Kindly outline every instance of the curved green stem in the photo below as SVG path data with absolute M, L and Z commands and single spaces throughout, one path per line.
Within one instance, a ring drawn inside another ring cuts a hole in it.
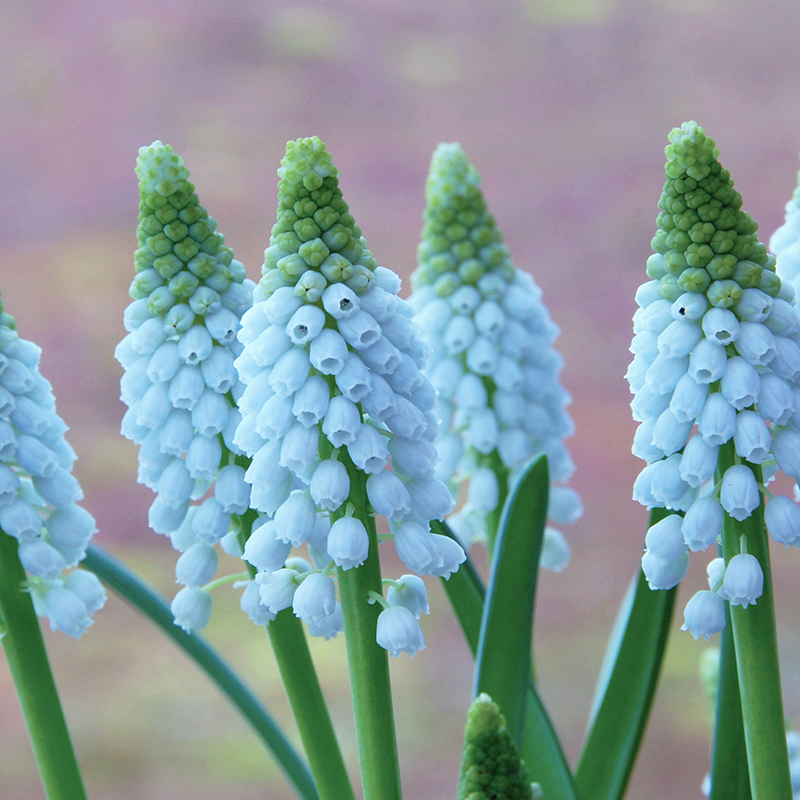
M 769 554 L 763 503 L 745 520 L 740 522 L 725 514 L 722 537 L 723 554 L 726 564 L 740 552 L 740 537 L 744 536 L 748 553 L 756 557 L 761 566 L 764 577 L 763 593 L 756 603 L 745 608 L 739 605 L 731 607 L 731 617 L 751 789 L 753 800 L 791 800 L 792 796 L 785 733 Z M 717 476 L 719 482 L 727 469 L 737 463 L 733 440 L 732 441 L 720 447 Z M 742 460 L 754 473 L 758 484 L 763 482 L 761 468 Z
M 401 791 L 387 652 L 376 641 L 377 619 L 382 609 L 379 604 L 369 602 L 369 591 L 382 592 L 378 546 L 374 518 L 367 513 L 366 479 L 364 473 L 355 468 L 347 453 L 342 451 L 340 459 L 347 469 L 350 480 L 350 500 L 356 508 L 355 516 L 365 525 L 370 541 L 368 558 L 360 567 L 347 570 L 338 569 L 339 590 L 343 614 L 364 800 L 401 800 Z
M 47 800 L 85 800 L 86 794 L 49 663 L 39 624 L 30 594 L 23 589 L 27 577 L 17 555 L 18 542 L 0 529 L 0 615 L 3 621 L 4 634 L 0 642 L 12 675 Z
M 112 589 L 143 613 L 197 663 L 251 724 L 273 754 L 300 797 L 306 800 L 319 800 L 319 796 L 308 770 L 274 721 L 242 681 L 210 646 L 196 633 L 189 634 L 174 624 L 174 618 L 166 602 L 116 559 L 95 545 L 90 545 L 82 565 L 96 574 Z
M 291 609 L 286 609 L 277 614 L 275 619 L 266 626 L 280 672 L 283 684 L 322 800 L 354 800 L 354 795 L 311 657 L 302 623 L 293 613 Z

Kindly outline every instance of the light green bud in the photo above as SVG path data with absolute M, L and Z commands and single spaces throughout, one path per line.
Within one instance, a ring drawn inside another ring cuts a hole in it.
M 199 245 L 187 237 L 181 241 L 174 244 L 173 251 L 182 261 L 187 262 L 191 260 L 196 255 L 199 250 Z
M 151 292 L 148 299 L 148 308 L 153 315 L 163 316 L 172 307 L 176 304 L 177 299 L 167 286 L 160 286 Z
M 164 319 L 165 327 L 173 331 L 178 334 L 186 332 L 194 324 L 195 314 L 187 304 L 182 303 L 173 306 L 167 313 Z
M 703 293 L 707 290 L 711 283 L 711 279 L 707 271 L 701 268 L 690 268 L 683 271 L 677 279 L 678 283 L 682 290 L 686 291 Z
M 742 289 L 757 288 L 760 286 L 761 276 L 763 270 L 761 266 L 751 261 L 740 261 L 737 264 L 733 279 L 739 284 Z
M 198 277 L 187 271 L 182 271 L 172 278 L 168 285 L 171 292 L 177 297 L 185 300 L 192 296 L 199 284 Z
M 156 258 L 153 263 L 153 266 L 164 279 L 168 280 L 181 271 L 184 267 L 183 263 L 175 254 L 171 252 L 163 256 Z
M 189 300 L 189 306 L 195 314 L 202 316 L 217 310 L 221 307 L 221 302 L 219 294 L 208 286 L 199 286 Z
M 293 282 L 302 274 L 309 269 L 308 265 L 299 253 L 293 253 L 279 260 L 277 264 L 277 268 L 281 275 L 286 281 Z
M 450 296 L 461 284 L 459 276 L 455 273 L 450 273 L 442 275 L 435 279 L 433 286 L 434 290 L 438 296 L 445 298 Z
M 683 290 L 678 283 L 678 279 L 675 275 L 667 274 L 660 279 L 659 286 L 659 290 L 663 298 L 672 302 L 682 295 L 684 290 Z
M 458 273 L 463 282 L 474 285 L 484 275 L 486 271 L 481 263 L 478 259 L 471 258 L 462 262 L 458 269 Z
M 188 270 L 201 279 L 205 279 L 215 271 L 217 263 L 213 257 L 204 253 L 200 253 L 190 260 L 187 265 Z
M 138 273 L 134 279 L 131 288 L 131 293 L 136 292 L 139 297 L 146 297 L 155 289 L 164 284 L 164 280 L 154 268 L 151 268 Z
M 327 286 L 327 281 L 324 275 L 318 272 L 312 270 L 308 270 L 301 276 L 296 285 L 294 290 L 294 294 L 305 299 L 308 303 L 315 303 L 321 298 L 322 294 Z
M 654 253 L 647 259 L 646 266 L 646 271 L 648 276 L 652 279 L 659 280 L 666 274 L 665 265 L 665 257 L 659 253 Z
M 234 279 L 231 269 L 229 267 L 219 266 L 217 270 L 204 281 L 206 285 L 221 295 L 230 285 Z
M 283 286 L 294 285 L 295 281 L 286 280 L 278 269 L 268 271 L 261 277 L 260 284 L 265 297 L 269 297 L 272 293 Z
M 374 280 L 374 275 L 372 271 L 360 264 L 353 265 L 352 273 L 345 278 L 345 284 L 358 294 L 362 294 L 367 290 Z
M 736 304 L 742 296 L 743 290 L 734 280 L 722 280 L 713 282 L 710 287 L 707 294 L 708 299 L 712 306 L 722 308 L 729 308 Z
M 759 289 L 772 297 L 777 297 L 780 292 L 781 286 L 781 280 L 775 273 L 767 270 L 762 270 L 761 279 L 759 286 Z
M 715 255 L 706 266 L 708 273 L 713 280 L 724 280 L 730 278 L 734 275 L 737 264 L 737 259 L 732 255 L 729 254 L 725 255 Z
M 334 252 L 342 250 L 347 244 L 350 237 L 346 228 L 341 224 L 337 223 L 328 230 L 323 233 L 321 237 L 330 250 Z
M 316 238 L 301 245 L 298 251 L 298 255 L 303 259 L 308 266 L 314 268 L 319 267 L 330 253 L 329 249 L 321 238 Z

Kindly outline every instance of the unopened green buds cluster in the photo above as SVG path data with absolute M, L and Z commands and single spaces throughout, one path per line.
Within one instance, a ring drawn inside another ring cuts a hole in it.
M 237 552 L 237 520 L 249 507 L 249 485 L 245 483 L 241 453 L 231 440 L 240 418 L 235 402 L 242 390 L 233 361 L 242 349 L 236 337 L 242 314 L 252 303 L 253 282 L 246 280 L 244 268 L 216 230 L 216 223 L 200 204 L 182 159 L 168 146 L 158 141 L 140 149 L 136 170 L 140 182 L 139 247 L 135 255 L 136 275 L 129 291 L 133 299 L 123 318 L 128 333 L 114 353 L 126 371 L 121 381 L 121 399 L 130 407 L 122 420 L 122 433 L 140 446 L 138 479 L 158 494 L 149 511 L 149 524 L 155 532 L 170 536 L 173 546 L 182 553 L 176 568 L 178 582 L 184 585 L 171 606 L 177 623 L 189 631 L 206 625 L 211 611 L 211 596 L 200 587 L 212 578 L 217 566 L 216 542 Z M 213 484 L 214 496 L 204 497 Z
M 465 741 L 461 767 L 458 800 L 534 800 L 533 790 L 525 767 L 506 727 L 506 722 L 499 708 L 486 693 L 481 693 L 470 706 L 465 733 Z
M 558 380 L 564 359 L 550 346 L 558 332 L 530 275 L 515 268 L 479 187 L 480 177 L 458 144 L 440 144 L 433 156 L 426 186 L 425 224 L 418 252 L 419 267 L 412 276 L 412 303 L 425 339 L 432 351 L 427 372 L 439 395 L 438 411 L 446 431 L 439 444 L 439 476 L 457 486 L 466 479 L 470 480 L 466 506 L 448 521 L 463 541 L 494 536 L 509 478 L 536 453 L 546 453 L 553 482 L 549 515 L 555 523 L 572 523 L 583 511 L 576 493 L 564 485 L 575 469 L 563 441 L 574 429 L 565 408 L 571 399 Z M 566 565 L 570 550 L 562 535 L 554 528 L 546 529 L 542 565 L 558 570 Z

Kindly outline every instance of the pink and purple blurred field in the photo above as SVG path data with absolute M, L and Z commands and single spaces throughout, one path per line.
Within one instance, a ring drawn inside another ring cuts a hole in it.
M 695 117 L 713 137 L 765 239 L 783 221 L 783 206 L 794 190 L 800 134 L 798 7 L 792 0 L 507 0 L 254 2 L 37 2 L 0 4 L 0 292 L 22 335 L 43 346 L 42 372 L 51 380 L 79 460 L 75 468 L 100 529 L 98 541 L 171 596 L 174 551 L 146 527 L 151 492 L 136 483 L 136 448 L 120 436 L 119 367 L 113 358 L 133 270 L 138 194 L 133 168 L 138 147 L 160 137 L 184 157 L 201 198 L 252 277 L 257 277 L 274 216 L 278 165 L 287 139 L 317 134 L 326 142 L 340 171 L 343 193 L 379 262 L 408 277 L 415 264 L 428 161 L 437 142 L 458 140 L 483 176 L 484 193 L 519 267 L 532 272 L 562 333 L 556 345 L 567 361 L 562 379 L 573 396 L 575 478 L 587 513 L 568 533 L 574 561 L 563 574 L 543 576 L 536 625 L 537 665 L 542 691 L 573 763 L 577 756 L 606 636 L 640 554 L 646 513 L 629 499 L 639 464 L 629 451 L 633 432 L 626 381 L 634 290 L 642 282 L 663 178 L 663 149 L 670 128 Z M 262 746 L 195 667 L 117 598 L 112 598 L 81 643 L 47 634 L 48 645 L 90 797 L 111 800 L 290 798 L 291 792 Z M 424 621 L 427 650 L 392 663 L 402 769 L 409 799 L 438 800 L 454 797 L 472 666 L 441 590 L 431 581 L 433 616 Z M 708 710 L 696 675 L 704 645 L 679 632 L 676 621 L 659 695 L 628 796 L 645 800 L 697 798 L 708 755 Z M 296 738 L 267 638 L 241 615 L 233 592 L 220 589 L 207 633 Z M 800 724 L 800 552 L 774 552 L 786 715 Z M 10 677 L 0 660 L 0 798 L 33 800 L 42 796 Z M 311 643 L 352 774 L 356 765 L 343 641 Z M 678 600 L 679 610 L 704 577 L 697 561 Z

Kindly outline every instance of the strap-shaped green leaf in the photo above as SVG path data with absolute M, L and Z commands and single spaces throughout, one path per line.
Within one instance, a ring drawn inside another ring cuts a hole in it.
M 583 800 L 618 800 L 623 797 L 636 758 L 651 706 L 670 628 L 676 589 L 652 591 L 640 569 L 634 593 L 629 593 L 623 603 L 609 643 L 595 696 L 589 730 L 574 780 Z M 654 508 L 650 518 L 651 526 L 670 512 Z
M 526 467 L 520 479 L 512 489 L 502 514 L 482 619 L 477 653 L 473 696 L 485 691 L 496 702 L 506 719 L 511 738 L 519 745 L 523 744 L 526 693 L 531 671 L 531 644 L 535 595 L 539 561 L 546 519 L 549 489 L 549 476 L 546 456 L 540 456 Z
M 320 800 L 314 782 L 307 768 L 271 717 L 241 680 L 211 646 L 197 633 L 187 633 L 174 624 L 174 617 L 164 600 L 117 560 L 97 546 L 90 544 L 82 566 L 94 572 L 114 591 L 133 605 L 154 623 L 201 667 L 253 726 L 266 745 L 270 749 L 300 797 L 306 800 Z
M 532 778 L 541 785 L 545 798 L 556 798 L 560 800 L 580 800 L 567 762 L 556 733 L 529 674 L 527 679 L 524 728 L 524 742 L 520 752 Z M 477 652 L 484 599 L 486 592 L 480 577 L 468 558 L 456 573 L 442 583 L 473 655 Z M 431 522 L 434 532 L 456 538 L 446 523 Z
M 726 603 L 726 625 L 721 634 L 721 640 L 715 728 L 712 762 L 712 782 L 710 800 L 752 800 L 740 694 L 739 689 L 734 640 L 729 608 Z

